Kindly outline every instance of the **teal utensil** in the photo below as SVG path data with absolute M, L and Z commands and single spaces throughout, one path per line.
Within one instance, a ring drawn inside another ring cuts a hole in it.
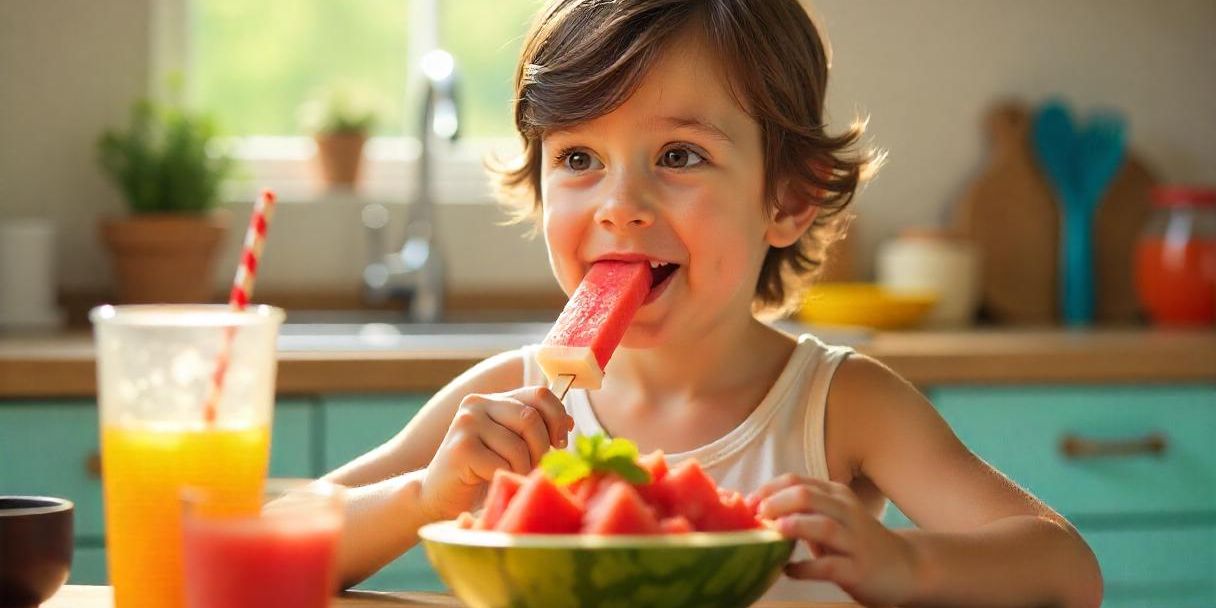
M 1094 318 L 1095 302 L 1093 251 L 1093 223 L 1100 203 L 1125 160 L 1126 126 L 1121 116 L 1110 110 L 1095 112 L 1082 131 L 1078 132 L 1066 105 L 1060 101 L 1050 101 L 1042 106 L 1035 115 L 1032 127 L 1032 147 L 1038 162 L 1055 192 L 1061 211 L 1061 226 L 1059 272 L 1060 309 L 1066 325 L 1078 326 L 1091 324 Z

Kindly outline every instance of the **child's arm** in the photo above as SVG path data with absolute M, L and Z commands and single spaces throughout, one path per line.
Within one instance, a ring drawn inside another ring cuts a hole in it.
M 1074 528 L 1062 517 L 972 454 L 958 439 L 925 398 L 887 368 L 866 357 L 852 357 L 839 368 L 828 398 L 828 449 L 845 456 L 850 478 L 867 477 L 922 529 L 892 531 L 882 526 L 862 505 L 846 484 L 784 477 L 770 483 L 753 495 L 765 517 L 783 517 L 779 527 L 787 534 L 805 539 L 816 550 L 816 558 L 786 567 L 793 577 L 832 580 L 864 604 L 956 606 L 1021 606 L 1036 605 L 1097 607 L 1101 600 L 1101 577 L 1095 556 Z
M 356 584 L 417 543 L 417 530 L 424 524 L 453 517 L 476 506 L 495 470 L 502 467 L 525 475 L 551 445 L 563 444 L 572 422 L 558 399 L 545 388 L 519 388 L 523 363 L 517 351 L 483 361 L 442 388 L 394 438 L 325 476 L 327 480 L 349 486 L 347 516 L 339 557 L 338 579 L 343 588 Z

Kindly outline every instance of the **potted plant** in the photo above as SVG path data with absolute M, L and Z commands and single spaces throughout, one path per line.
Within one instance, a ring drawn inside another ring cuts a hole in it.
M 368 91 L 348 85 L 334 85 L 301 106 L 299 116 L 304 129 L 313 134 L 323 181 L 326 185 L 353 188 L 358 179 L 362 163 L 362 151 L 368 137 L 379 121 L 381 109 L 375 99 Z
M 116 275 L 119 300 L 126 303 L 181 303 L 210 301 L 212 294 L 215 253 L 227 227 L 227 215 L 216 211 L 221 184 L 235 166 L 230 157 L 208 153 L 214 147 L 215 127 L 208 117 L 174 106 L 163 106 L 143 99 L 133 106 L 129 125 L 125 130 L 109 129 L 98 140 L 100 166 L 125 197 L 130 214 L 120 218 L 107 217 L 100 220 L 101 238 L 110 252 Z

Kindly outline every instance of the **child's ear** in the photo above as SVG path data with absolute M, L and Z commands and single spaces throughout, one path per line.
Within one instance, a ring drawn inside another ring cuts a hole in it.
M 766 241 L 770 246 L 781 248 L 790 246 L 797 242 L 810 227 L 818 213 L 819 209 L 813 202 L 798 195 L 797 191 L 789 187 L 789 182 L 785 181 L 779 188 L 777 199 L 777 209 L 771 218 L 765 235 Z

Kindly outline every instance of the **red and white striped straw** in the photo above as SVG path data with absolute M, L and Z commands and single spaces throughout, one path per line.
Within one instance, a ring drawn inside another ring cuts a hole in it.
M 275 207 L 275 195 L 270 189 L 263 189 L 255 204 L 246 234 L 242 253 L 229 298 L 229 306 L 235 310 L 244 310 L 252 294 L 258 263 L 264 244 L 266 232 Z
M 271 189 L 263 189 L 256 201 L 246 233 L 242 252 L 229 297 L 229 306 L 232 310 L 241 311 L 245 309 L 252 295 L 258 264 L 264 244 L 266 234 L 275 206 L 276 197 Z M 211 391 L 204 408 L 205 421 L 210 425 L 216 421 L 218 404 L 230 356 L 230 351 L 235 329 L 230 326 L 227 331 L 212 379 Z

